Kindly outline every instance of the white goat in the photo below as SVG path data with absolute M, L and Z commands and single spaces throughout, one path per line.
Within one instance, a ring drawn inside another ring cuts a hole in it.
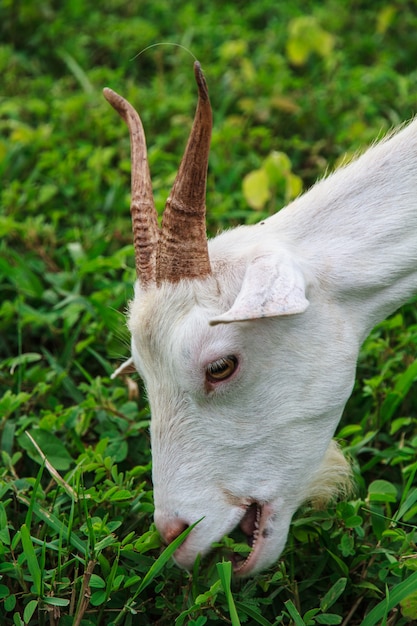
M 199 97 L 193 129 L 159 230 L 154 204 L 143 129 L 138 115 L 128 102 L 107 88 L 104 95 L 130 126 L 132 157 L 132 215 L 138 280 L 129 315 L 133 363 L 146 384 L 152 414 L 151 431 L 156 525 L 167 544 L 194 521 L 202 519 L 174 555 L 178 564 L 190 569 L 197 555 L 209 552 L 212 544 L 240 524 L 253 548 L 248 558 L 234 565 L 237 575 L 251 574 L 272 564 L 283 550 L 293 512 L 306 500 L 326 497 L 339 485 L 349 482 L 349 467 L 332 438 L 353 385 L 359 348 L 372 327 L 417 292 L 417 120 L 367 151 L 363 156 L 329 176 L 280 212 L 256 225 L 239 227 L 218 236 L 207 244 L 205 229 L 205 191 L 211 128 L 211 110 L 206 85 L 199 64 L 195 66 Z

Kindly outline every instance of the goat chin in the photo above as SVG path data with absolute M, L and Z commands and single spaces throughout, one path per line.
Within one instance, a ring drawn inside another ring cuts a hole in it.
M 312 481 L 309 485 L 308 493 L 304 502 L 309 504 L 316 509 L 324 509 L 334 500 L 340 498 L 346 498 L 353 494 L 355 489 L 351 465 L 346 458 L 340 448 L 339 444 L 333 439 L 327 449 L 326 453 L 320 466 L 314 475 Z
M 237 577 L 244 577 L 251 576 L 276 561 L 284 546 L 291 519 L 287 512 L 276 513 L 273 503 L 261 506 L 256 504 L 256 514 L 254 508 L 249 514 L 247 524 L 244 517 L 240 525 L 242 530 L 251 526 L 250 517 L 255 530 L 252 537 L 253 544 L 252 551 L 243 563 L 233 558 L 234 572 Z M 337 442 L 332 440 L 328 447 L 320 467 L 314 473 L 312 479 L 308 485 L 308 492 L 302 504 L 309 504 L 316 509 L 323 509 L 338 498 L 346 498 L 354 492 L 354 485 L 351 466 L 343 454 Z M 275 533 L 278 537 L 271 546 L 267 539 L 274 525 L 273 520 L 279 516 L 282 518 L 280 527 L 282 532 L 285 528 L 287 532 Z M 247 534 L 251 535 L 252 531 L 246 530 Z M 253 519 L 256 515 L 256 525 Z

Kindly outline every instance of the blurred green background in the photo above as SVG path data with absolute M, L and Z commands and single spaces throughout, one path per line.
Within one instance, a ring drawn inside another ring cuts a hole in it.
M 358 381 L 339 434 L 354 466 L 359 491 L 349 503 L 340 503 L 325 512 L 302 511 L 295 521 L 286 554 L 274 570 L 245 583 L 232 583 L 233 596 L 223 584 L 215 562 L 232 550 L 245 551 L 236 538 L 225 539 L 216 552 L 190 575 L 157 560 L 162 548 L 153 526 L 147 405 L 138 379 L 110 381 L 109 374 L 129 353 L 129 340 L 123 315 L 135 281 L 129 210 L 130 153 L 127 129 L 101 95 L 102 87 L 110 86 L 134 103 L 144 123 L 157 208 L 161 213 L 184 148 L 197 101 L 192 57 L 202 62 L 215 114 L 207 198 L 209 235 L 239 223 L 252 223 L 276 211 L 342 161 L 415 114 L 417 98 L 417 3 L 413 1 L 248 1 L 36 1 L 2 0 L 0 7 L 0 363 L 0 623 L 7 625 L 210 624 L 219 623 L 278 624 L 405 624 L 417 619 L 415 568 L 417 493 L 414 483 L 417 444 L 415 391 L 417 330 L 415 308 L 411 303 L 373 332 L 361 352 Z M 92 600 L 82 603 L 87 588 Z M 44 454 L 53 468 L 41 463 Z M 231 610 L 234 596 L 238 616 Z

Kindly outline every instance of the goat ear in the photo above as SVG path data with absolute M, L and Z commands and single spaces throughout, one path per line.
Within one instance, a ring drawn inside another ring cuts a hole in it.
M 257 257 L 251 261 L 246 270 L 241 289 L 231 309 L 224 314 L 210 320 L 210 325 L 257 319 L 267 317 L 290 315 L 304 312 L 309 304 L 305 296 L 305 280 L 301 271 L 290 257 L 283 258 L 272 254 Z

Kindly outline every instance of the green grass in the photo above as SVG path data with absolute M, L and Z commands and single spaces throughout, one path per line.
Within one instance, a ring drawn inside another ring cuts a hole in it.
M 256 221 L 277 210 L 292 196 L 380 134 L 415 114 L 417 98 L 417 17 L 414 2 L 403 0 L 371 3 L 357 0 L 222 2 L 147 0 L 140 2 L 45 1 L 3 2 L 0 7 L 0 444 L 0 621 L 2 625 L 98 626 L 247 624 L 400 626 L 417 620 L 417 455 L 417 398 L 416 394 L 417 314 L 411 303 L 373 331 L 361 351 L 357 382 L 337 435 L 352 461 L 357 484 L 356 496 L 325 511 L 301 510 L 294 520 L 285 554 L 273 569 L 247 581 L 232 581 L 225 556 L 243 547 L 227 538 L 188 575 L 174 566 L 154 527 L 148 429 L 150 416 L 139 379 L 110 381 L 111 372 L 129 353 L 129 339 L 123 316 L 135 279 L 129 215 L 129 141 L 126 130 L 100 93 L 108 85 L 129 98 L 138 108 L 146 129 L 156 202 L 161 211 L 181 157 L 196 102 L 191 55 L 181 47 L 158 46 L 139 53 L 156 42 L 173 42 L 189 49 L 201 61 L 209 84 L 215 120 L 208 186 L 208 231 Z

